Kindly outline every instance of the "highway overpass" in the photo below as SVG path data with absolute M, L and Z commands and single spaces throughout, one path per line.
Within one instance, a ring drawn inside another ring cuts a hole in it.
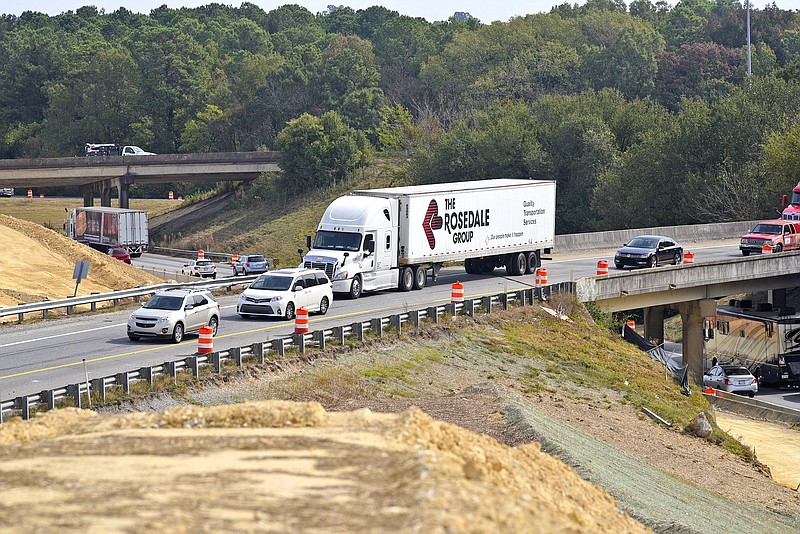
M 148 156 L 113 156 L 0 160 L 0 187 L 11 187 L 22 190 L 49 187 L 78 186 L 83 197 L 85 206 L 93 205 L 95 195 L 100 196 L 102 206 L 111 206 L 112 191 L 116 189 L 120 207 L 127 208 L 129 187 L 134 183 L 160 183 L 184 181 L 252 181 L 264 172 L 275 172 L 279 170 L 280 152 L 268 152 L 244 152 L 197 154 L 168 154 Z
M 704 341 L 703 332 L 704 318 L 716 316 L 716 300 L 728 296 L 769 290 L 771 301 L 776 308 L 785 306 L 785 289 L 800 287 L 800 251 L 795 251 L 710 262 L 632 271 L 579 279 L 576 283 L 576 295 L 581 302 L 595 301 L 606 311 L 622 311 L 642 308 L 644 312 L 644 338 L 661 343 L 664 338 L 664 312 L 667 307 L 676 309 L 680 312 L 683 328 L 683 348 L 684 362 L 688 364 L 690 375 L 695 382 L 702 382 Z

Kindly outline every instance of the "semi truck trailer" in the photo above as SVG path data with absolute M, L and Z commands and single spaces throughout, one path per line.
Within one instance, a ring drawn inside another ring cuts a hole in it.
M 149 243 L 147 215 L 145 211 L 106 207 L 81 207 L 73 210 L 69 215 L 66 224 L 66 232 L 68 237 L 104 252 L 111 248 L 123 248 L 127 250 L 131 257 L 138 257 L 146 251 Z
M 395 288 L 404 291 L 424 288 L 429 276 L 434 279 L 445 262 L 463 262 L 466 272 L 472 274 L 488 274 L 500 267 L 514 277 L 532 273 L 541 266 L 542 254 L 551 253 L 555 235 L 555 181 L 507 179 L 484 180 L 355 191 L 332 202 L 325 211 L 313 240 L 308 236 L 306 245 L 309 249 L 303 258 L 303 267 L 323 269 L 332 280 L 334 291 L 356 299 L 364 292 Z

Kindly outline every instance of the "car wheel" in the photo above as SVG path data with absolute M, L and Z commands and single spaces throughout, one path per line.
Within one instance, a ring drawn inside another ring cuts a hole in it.
M 422 266 L 418 266 L 413 269 L 413 276 L 414 280 L 413 289 L 418 290 L 422 289 L 426 286 L 427 276 L 426 269 Z
M 678 265 L 681 263 L 682 259 L 682 255 L 680 252 L 676 252 L 673 258 L 673 265 Z
M 750 252 L 751 251 L 743 250 L 741 251 L 743 256 L 749 256 Z
M 749 393 L 748 391 L 748 397 L 753 398 L 754 396 L 754 392 L 750 391 Z
M 217 317 L 216 316 L 212 316 L 208 323 L 208 325 L 212 330 L 212 336 L 216 336 L 218 329 L 219 321 Z
M 327 296 L 326 296 L 322 298 L 322 299 L 319 306 L 319 314 L 324 316 L 327 312 L 329 307 L 329 300 Z
M 615 268 L 619 270 L 623 269 L 624 268 L 623 264 L 619 263 L 615 263 Z
M 775 253 L 779 253 L 782 252 L 782 246 L 780 243 L 773 248 L 773 252 Z
M 405 267 L 401 269 L 399 284 L 399 289 L 404 292 L 410 291 L 414 285 L 414 273 L 412 267 Z
M 131 334 L 128 334 L 129 339 L 133 341 L 137 341 L 141 338 L 139 336 Z
M 183 340 L 184 334 L 184 328 L 183 324 L 179 322 L 175 326 L 171 338 L 172 342 L 178 344 Z
M 360 275 L 353 278 L 349 294 L 349 298 L 353 300 L 358 299 L 361 295 L 362 291 L 362 287 Z
M 653 268 L 657 267 L 658 265 L 658 261 L 657 257 L 654 255 L 648 259 L 648 267 Z
M 290 320 L 294 319 L 295 315 L 295 308 L 294 304 L 290 302 L 290 303 L 287 304 L 284 315 L 285 319 Z

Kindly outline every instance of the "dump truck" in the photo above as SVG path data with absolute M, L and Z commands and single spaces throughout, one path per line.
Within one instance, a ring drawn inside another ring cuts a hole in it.
M 109 248 L 123 248 L 127 250 L 131 257 L 136 258 L 146 251 L 149 243 L 147 215 L 146 211 L 107 207 L 81 207 L 70 211 L 65 227 L 67 236 L 106 253 Z
M 466 273 L 487 275 L 502 266 L 513 277 L 533 273 L 541 266 L 542 255 L 551 253 L 555 237 L 555 180 L 493 179 L 355 191 L 332 202 L 325 211 L 313 240 L 308 235 L 306 244 L 308 251 L 302 259 L 302 267 L 323 269 L 332 280 L 334 291 L 356 299 L 364 292 L 394 288 L 404 291 L 423 288 L 429 276 L 434 279 L 445 262 L 464 262 Z

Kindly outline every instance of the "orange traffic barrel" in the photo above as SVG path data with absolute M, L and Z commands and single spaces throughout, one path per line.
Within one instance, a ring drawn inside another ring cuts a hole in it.
M 173 191 L 169 191 L 168 195 L 168 199 L 170 200 L 174 200 L 174 193 Z
M 762 251 L 761 249 L 762 254 L 769 254 L 773 252 L 773 248 L 771 244 L 764 244 L 762 247 Z
M 239 256 L 237 253 L 233 253 L 231 257 L 231 261 L 232 263 L 238 261 Z
M 629 319 L 626 321 L 626 325 L 630 328 L 634 330 L 635 330 L 635 320 L 633 319 Z
M 609 266 L 608 261 L 604 260 L 599 260 L 597 263 L 597 276 L 608 275 L 609 273 Z
M 204 259 L 204 251 L 203 249 L 199 249 L 197 252 L 197 258 L 200 259 Z
M 464 301 L 464 285 L 460 281 L 456 281 L 456 282 L 452 284 L 451 293 L 451 303 L 460 303 Z
M 547 285 L 547 277 L 548 273 L 546 268 L 540 267 L 535 272 L 535 282 L 536 286 L 540 286 Z
M 27 198 L 31 199 L 33 198 L 32 191 L 30 188 L 27 192 Z
M 686 264 L 693 264 L 694 262 L 695 257 L 694 253 L 690 252 L 691 251 L 686 251 L 685 253 L 684 251 L 684 256 L 683 263 Z
M 310 315 L 306 307 L 301 307 L 296 310 L 294 334 L 304 334 L 308 333 L 309 329 L 308 325 L 309 321 L 308 316 Z
M 213 329 L 207 324 L 199 329 L 198 350 L 198 354 L 207 354 L 213 352 Z

